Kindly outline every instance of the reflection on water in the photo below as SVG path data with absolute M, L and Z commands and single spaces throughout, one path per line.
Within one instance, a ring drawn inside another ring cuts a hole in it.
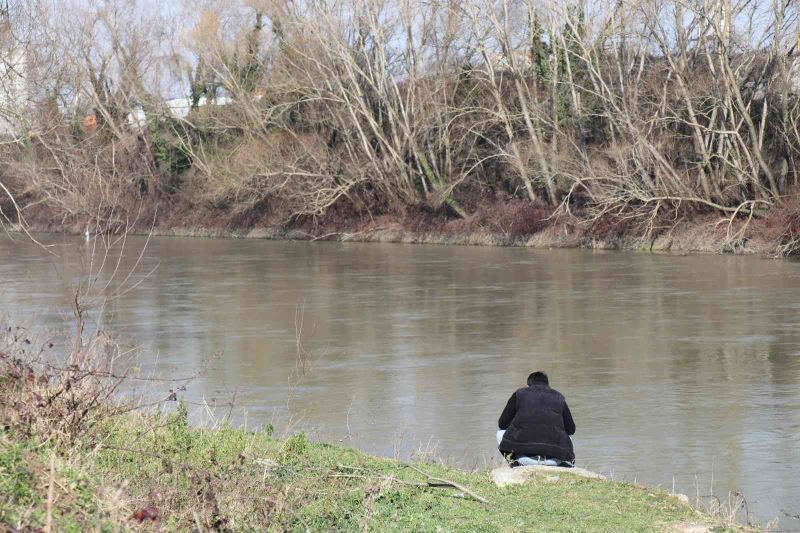
M 780 511 L 800 511 L 800 264 L 750 258 L 707 256 L 683 257 L 585 251 L 313 243 L 157 238 L 146 249 L 140 270 L 157 269 L 143 285 L 111 304 L 106 319 L 114 331 L 142 342 L 158 359 L 158 371 L 166 375 L 183 374 L 220 352 L 208 371 L 189 387 L 188 397 L 212 399 L 237 390 L 237 402 L 247 406 L 247 425 L 291 417 L 320 438 L 344 439 L 371 453 L 405 455 L 435 445 L 439 453 L 467 466 L 482 465 L 494 456 L 496 420 L 508 396 L 535 369 L 547 369 L 554 386 L 566 394 L 578 426 L 575 442 L 579 464 L 619 477 L 701 495 L 741 490 L 761 521 L 780 515 L 784 528 L 791 524 Z M 87 251 L 79 241 L 50 236 L 60 257 L 49 257 L 31 244 L 0 240 L 0 309 L 18 318 L 56 323 L 67 308 L 66 291 Z M 288 377 L 297 369 L 296 330 L 311 358 L 311 368 L 295 391 L 287 414 Z M 124 267 L 134 263 L 144 239 L 129 239 Z

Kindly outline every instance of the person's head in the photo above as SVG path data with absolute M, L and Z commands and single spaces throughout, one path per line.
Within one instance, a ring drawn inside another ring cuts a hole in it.
M 542 371 L 537 371 L 532 373 L 528 377 L 527 381 L 528 387 L 536 383 L 542 383 L 549 386 L 549 381 L 548 377 L 546 373 Z

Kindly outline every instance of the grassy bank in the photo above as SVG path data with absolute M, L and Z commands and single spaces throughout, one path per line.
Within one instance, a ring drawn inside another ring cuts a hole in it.
M 250 432 L 228 428 L 205 430 L 187 426 L 184 410 L 167 416 L 128 416 L 107 421 L 92 430 L 91 438 L 67 448 L 5 430 L 0 437 L 0 484 L 3 496 L 0 523 L 18 530 L 38 529 L 47 525 L 49 511 L 54 531 L 155 527 L 171 531 L 313 530 L 436 531 L 633 531 L 678 530 L 688 522 L 715 523 L 665 493 L 621 483 L 581 479 L 567 474 L 554 478 L 540 477 L 523 486 L 497 488 L 484 472 L 468 473 L 432 464 L 411 464 L 373 457 L 339 446 L 311 442 L 301 433 L 284 440 L 274 438 L 267 432 Z M 429 479 L 421 472 L 468 488 L 489 503 L 483 504 L 457 488 L 424 486 Z
M 425 462 L 408 463 L 370 456 L 349 448 L 310 441 L 303 433 L 277 438 L 270 427 L 251 432 L 222 425 L 213 429 L 190 426 L 186 406 L 173 395 L 146 408 L 121 398 L 117 389 L 128 378 L 115 373 L 122 353 L 104 334 L 95 335 L 87 342 L 71 344 L 66 357 L 47 357 L 48 351 L 59 349 L 51 340 L 39 342 L 24 329 L 3 326 L 0 336 L 0 523 L 9 531 L 163 530 L 168 531 L 368 531 L 686 531 L 689 523 L 722 529 L 726 526 L 664 492 L 623 483 L 584 479 L 565 472 L 557 476 L 544 474 L 523 485 L 500 488 L 494 485 L 487 472 L 468 472 Z

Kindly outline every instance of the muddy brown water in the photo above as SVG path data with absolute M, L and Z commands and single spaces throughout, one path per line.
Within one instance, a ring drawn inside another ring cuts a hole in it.
M 494 438 L 497 419 L 508 397 L 533 369 L 547 370 L 553 386 L 565 393 L 577 423 L 576 448 L 579 465 L 619 478 L 673 489 L 706 501 L 738 491 L 746 496 L 751 515 L 762 522 L 778 517 L 782 528 L 800 529 L 800 521 L 786 517 L 800 510 L 800 263 L 731 256 L 677 256 L 567 250 L 154 238 L 147 244 L 134 281 L 153 270 L 140 286 L 111 303 L 100 320 L 120 337 L 141 342 L 143 367 L 163 376 L 185 375 L 202 366 L 208 369 L 181 394 L 194 404 L 235 399 L 234 420 L 252 427 L 271 422 L 281 429 L 288 421 L 317 438 L 344 442 L 372 453 L 406 457 L 423 450 L 469 468 L 497 461 Z M 27 242 L 0 238 L 0 310 L 18 321 L 58 326 L 67 314 L 69 286 L 89 264 L 89 247 L 81 239 L 45 236 L 54 256 Z M 135 263 L 145 239 L 129 237 L 119 271 L 124 273 Z M 288 387 L 299 367 L 306 370 L 300 384 Z M 305 363 L 298 365 L 298 336 Z

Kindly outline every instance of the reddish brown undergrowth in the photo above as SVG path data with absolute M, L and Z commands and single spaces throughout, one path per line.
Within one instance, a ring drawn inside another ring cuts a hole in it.
M 110 401 L 125 377 L 113 374 L 113 361 L 119 357 L 119 347 L 103 334 L 94 335 L 87 344 L 77 343 L 67 357 L 60 356 L 64 346 L 28 328 L 3 324 L 3 330 L 0 334 L 0 416 L 4 428 L 38 440 L 53 440 L 69 446 L 85 434 L 85 430 L 99 419 L 104 419 L 124 411 L 127 407 Z

